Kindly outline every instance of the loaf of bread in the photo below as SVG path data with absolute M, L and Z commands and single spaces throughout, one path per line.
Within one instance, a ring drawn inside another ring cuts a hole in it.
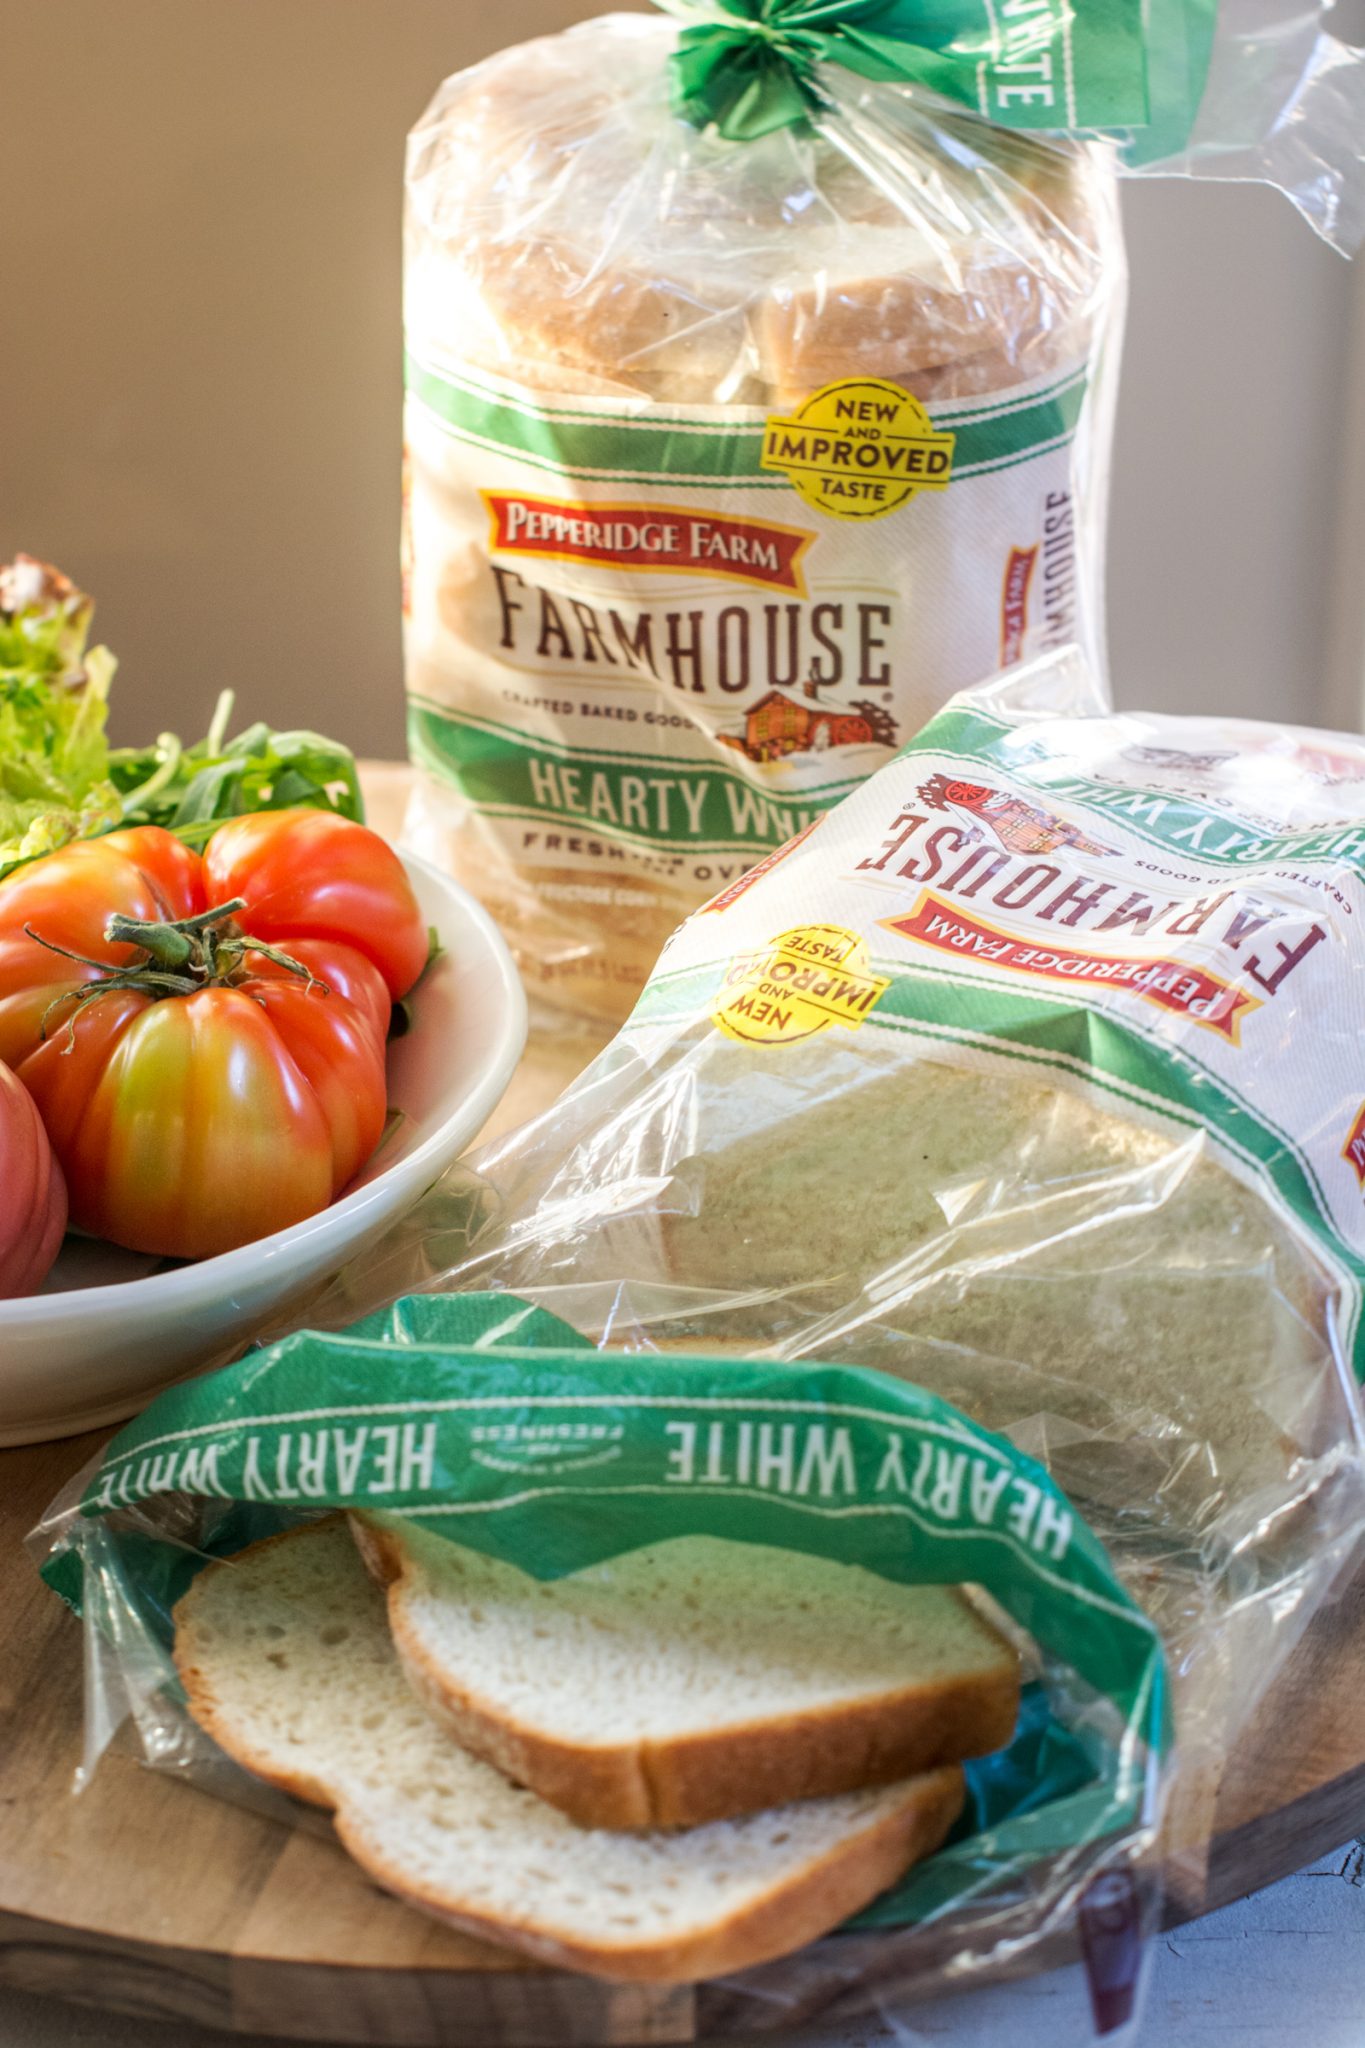
M 1071 1456 L 1058 1441 L 1056 1475 L 1083 1497 L 1194 1532 L 1235 1507 L 1255 1520 L 1257 1499 L 1281 1496 L 1296 1456 L 1322 1450 L 1336 1378 L 1326 1337 L 1328 1288 L 1323 1270 L 1273 1211 L 1221 1165 L 1203 1137 L 1116 1116 L 1093 1100 L 1012 1070 L 863 1057 L 855 1085 L 812 1101 L 810 1083 L 829 1055 L 826 1041 L 763 1058 L 723 1043 L 710 1047 L 704 1068 L 710 1110 L 692 1156 L 681 1158 L 661 1204 L 661 1263 L 670 1280 L 764 1303 L 737 1311 L 737 1323 L 776 1335 L 794 1312 L 808 1326 L 819 1317 L 831 1355 L 856 1353 L 859 1324 L 880 1323 L 879 1355 L 888 1358 L 900 1331 L 902 1369 L 997 1430 L 1044 1412 L 1078 1433 Z M 849 1159 L 847 1198 L 824 1196 L 831 1159 Z M 768 1114 L 745 1115 L 756 1093 Z
M 671 25 L 654 18 L 614 16 L 508 51 L 447 82 L 412 137 L 407 315 L 413 333 L 440 340 L 463 360 L 543 390 L 594 396 L 637 394 L 676 405 L 795 403 L 833 377 L 871 375 L 905 381 L 990 356 L 1006 389 L 1084 351 L 1084 325 L 1104 292 L 1105 178 L 1088 152 L 1064 143 L 1026 139 L 943 107 L 921 113 L 905 87 L 864 88 L 868 109 L 887 125 L 872 173 L 828 136 L 787 131 L 742 147 L 693 133 L 666 108 Z
M 887 1033 L 832 1034 L 764 1050 L 702 1027 L 681 1037 L 654 1069 L 624 1067 L 549 1184 L 533 1152 L 493 1168 L 504 1202 L 470 1282 L 506 1281 L 591 1326 L 595 1304 L 611 1302 L 613 1327 L 629 1332 L 632 1308 L 647 1318 L 631 1340 L 700 1351 L 733 1349 L 870 1364 L 922 1384 L 1037 1453 L 1102 1530 L 1187 1546 L 1215 1527 L 1232 1542 L 1291 1494 L 1297 1461 L 1321 1456 L 1341 1426 L 1341 1388 L 1331 1346 L 1331 1281 L 1303 1238 L 1223 1163 L 1204 1134 L 1140 1112 L 1118 1114 L 1089 1089 L 1049 1081 L 1046 1069 L 963 1051 L 949 1061 Z M 557 1149 L 575 1134 L 571 1100 L 558 1120 Z M 526 1227 L 530 1201 L 559 1229 Z
M 691 128 L 668 104 L 671 22 L 622 14 L 504 53 L 446 82 L 410 139 L 404 313 L 410 354 L 407 655 L 413 755 L 427 775 L 409 825 L 415 845 L 452 868 L 499 916 L 533 994 L 610 1019 L 625 1015 L 673 926 L 901 744 L 952 692 L 1006 661 L 1076 637 L 1101 658 L 1100 567 L 1113 365 L 1123 300 L 1123 262 L 1110 164 L 1092 146 L 1015 135 L 900 86 L 842 80 L 834 117 L 739 145 Z M 854 406 L 858 444 L 820 459 L 853 466 L 882 434 L 956 436 L 947 486 L 903 491 L 870 482 L 821 491 L 808 459 L 785 471 L 765 454 L 765 429 L 811 401 L 827 423 Z

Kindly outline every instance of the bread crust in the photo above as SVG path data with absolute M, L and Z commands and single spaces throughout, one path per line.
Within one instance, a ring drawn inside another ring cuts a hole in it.
M 335 1800 L 325 1781 L 302 1769 L 290 1774 L 268 1766 L 240 1742 L 224 1718 L 212 1683 L 200 1662 L 201 1647 L 197 1640 L 197 1595 L 206 1581 L 219 1571 L 231 1569 L 231 1558 L 212 1562 L 195 1580 L 172 1609 L 173 1634 L 172 1657 L 185 1692 L 191 1717 L 225 1752 L 265 1782 L 292 1797 L 331 1812 Z M 288 1528 L 249 1547 L 254 1555 L 293 1541 L 300 1531 Z M 323 1517 L 311 1527 L 332 1526 L 344 1520 L 339 1514 Z
M 965 1786 L 960 1766 L 947 1766 L 912 1781 L 902 1804 L 844 1840 L 814 1864 L 779 1883 L 740 1913 L 672 1941 L 587 1943 L 546 1926 L 497 1920 L 474 1912 L 450 1897 L 412 1887 L 393 1863 L 338 1812 L 335 1828 L 351 1855 L 388 1891 L 464 1932 L 516 1948 L 545 1963 L 620 1982 L 683 1984 L 730 1974 L 787 1955 L 835 1928 L 895 1883 L 906 1870 L 941 1847 L 962 1808 Z
M 565 1740 L 518 1720 L 437 1665 L 405 1609 L 410 1563 L 396 1533 L 352 1514 L 351 1526 L 368 1571 L 387 1590 L 390 1631 L 408 1679 L 429 1710 L 470 1750 L 583 1826 L 616 1829 L 693 1827 L 805 1800 L 873 1788 L 1000 1748 L 1009 1741 L 1017 1717 L 1020 1687 L 1018 1657 L 1002 1635 L 996 1664 L 944 1684 L 924 1683 L 815 1711 L 785 1714 L 674 1739 L 591 1745 Z

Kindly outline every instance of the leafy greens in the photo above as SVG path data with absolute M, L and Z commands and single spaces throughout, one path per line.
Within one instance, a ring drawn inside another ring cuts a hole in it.
M 260 721 L 247 727 L 233 739 L 225 737 L 235 694 L 226 690 L 220 695 L 208 736 L 188 748 L 173 734 L 163 733 L 151 748 L 115 750 L 109 757 L 110 774 L 121 799 L 123 824 L 158 824 L 196 847 L 208 839 L 224 819 L 253 811 L 301 806 L 326 809 L 363 822 L 363 804 L 353 755 L 339 743 L 309 731 L 276 732 Z
M 363 804 L 353 755 L 340 743 L 310 731 L 277 732 L 261 721 L 228 738 L 234 692 L 221 692 L 208 735 L 188 747 L 175 734 L 163 733 L 151 747 L 110 749 L 105 734 L 108 692 L 117 663 L 106 648 L 85 649 L 94 603 L 58 571 L 22 553 L 0 572 L 0 878 L 18 865 L 74 840 L 128 825 L 157 824 L 197 847 L 227 818 L 253 811 L 301 806 L 326 809 L 363 822 Z
M 116 663 L 106 647 L 85 650 L 93 605 L 65 576 L 22 553 L 0 572 L 0 871 L 82 836 L 110 828 L 121 820 L 120 798 L 108 772 L 108 750 L 104 732 L 108 693 Z

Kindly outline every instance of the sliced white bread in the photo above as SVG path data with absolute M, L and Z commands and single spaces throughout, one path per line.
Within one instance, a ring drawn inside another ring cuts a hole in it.
M 373 1574 L 388 1586 L 389 1626 L 411 1683 L 462 1743 L 586 1827 L 685 1827 L 880 1784 L 999 1748 L 1010 1739 L 1019 1704 L 1019 1665 L 1013 1647 L 951 1587 L 895 1585 L 860 1568 L 756 1545 L 699 1537 L 662 1542 L 549 1583 L 408 1523 L 354 1516 L 354 1533 Z
M 586 1831 L 461 1748 L 416 1699 L 392 1650 L 383 1596 L 368 1578 L 343 1522 L 333 1519 L 288 1532 L 203 1571 L 176 1609 L 176 1659 L 194 1718 L 241 1764 L 290 1793 L 334 1810 L 338 1836 L 356 1860 L 386 1889 L 463 1929 L 588 1973 L 625 1980 L 683 1982 L 740 1969 L 794 1949 L 840 1923 L 942 1842 L 962 1803 L 962 1773 L 952 1766 L 888 1787 L 675 1834 Z

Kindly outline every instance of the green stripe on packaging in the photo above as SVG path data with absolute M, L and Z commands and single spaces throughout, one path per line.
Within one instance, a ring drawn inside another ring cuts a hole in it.
M 1181 853 L 1230 870 L 1284 861 L 1344 866 L 1365 877 L 1365 828 L 1349 820 L 1270 834 L 1254 820 L 1176 792 L 1159 793 L 1143 787 L 1055 773 L 1044 755 L 1042 773 L 1032 772 L 1038 754 L 1036 733 L 976 708 L 951 703 L 899 751 L 898 759 L 923 754 L 955 761 L 974 770 L 993 763 L 1042 797 L 1083 805 L 1096 821 L 1113 816 L 1125 831 L 1159 849 Z
M 716 763 L 598 752 L 524 734 L 410 696 L 408 724 L 411 759 L 439 778 L 455 784 L 466 799 L 488 814 L 514 816 L 538 825 L 549 823 L 626 844 L 679 853 L 772 850 L 840 800 L 857 782 L 849 777 L 791 797 L 758 788 L 740 772 Z
M 779 128 L 827 120 L 838 73 L 919 87 L 1008 128 L 1050 132 L 1123 131 L 1160 136 L 1165 149 L 1149 149 L 1142 160 L 1183 148 L 1194 126 L 1209 66 L 1214 0 L 1025 0 L 847 0 L 766 0 L 762 7 L 735 0 L 696 10 L 678 0 L 660 0 L 683 24 L 669 67 L 675 109 L 700 129 L 712 126 L 730 142 L 749 143 Z
M 580 410 L 565 412 L 498 393 L 475 379 L 425 365 L 409 354 L 404 362 L 408 393 L 458 438 L 499 450 L 549 472 L 606 481 L 791 491 L 790 484 L 761 470 L 764 417 L 755 412 L 751 421 L 669 419 L 656 407 L 636 413 Z M 1009 407 L 966 413 L 930 408 L 934 421 L 955 434 L 953 482 L 1059 445 L 1073 436 L 1088 390 L 1085 374 L 1078 371 L 1056 386 Z

